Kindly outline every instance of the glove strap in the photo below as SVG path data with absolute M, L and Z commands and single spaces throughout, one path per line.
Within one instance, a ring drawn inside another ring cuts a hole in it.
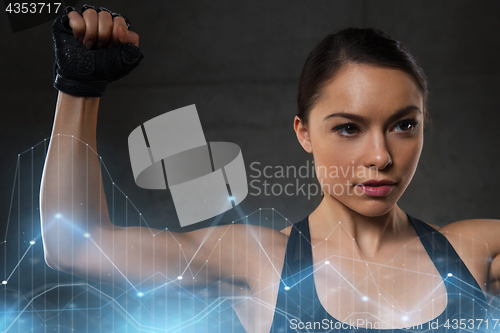
M 89 82 L 81 81 L 75 81 L 70 79 L 64 78 L 61 75 L 57 74 L 54 82 L 54 86 L 56 89 L 72 95 L 78 96 L 89 97 L 101 97 L 103 94 L 108 83 L 107 81 L 93 81 Z

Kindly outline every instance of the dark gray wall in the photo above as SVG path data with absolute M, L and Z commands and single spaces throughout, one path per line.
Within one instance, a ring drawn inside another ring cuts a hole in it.
M 490 1 L 330 1 L 205 1 L 157 2 L 149 7 L 132 2 L 104 1 L 98 4 L 126 14 L 141 37 L 140 46 L 146 56 L 141 66 L 125 79 L 110 86 L 102 101 L 99 130 L 99 150 L 116 182 L 133 200 L 149 220 L 174 220 L 172 227 L 178 224 L 168 193 L 154 193 L 137 188 L 134 184 L 128 158 L 127 135 L 140 123 L 169 110 L 196 103 L 208 140 L 236 142 L 242 149 L 247 167 L 255 160 L 267 165 L 304 165 L 310 156 L 302 151 L 292 130 L 297 82 L 304 61 L 311 48 L 326 34 L 348 26 L 376 26 L 403 41 L 420 60 L 429 78 L 431 95 L 429 105 L 434 124 L 426 133 L 425 147 L 416 176 L 399 204 L 407 211 L 432 223 L 442 225 L 459 219 L 484 217 L 499 218 L 495 192 L 500 184 L 496 171 L 500 138 L 495 129 L 499 120 L 499 96 L 500 23 L 497 18 L 500 3 Z M 53 60 L 49 23 L 23 32 L 11 33 L 7 19 L 0 22 L 2 78 L 1 82 L 2 120 L 1 124 L 2 212 L 8 205 L 17 154 L 49 135 L 56 95 L 51 85 Z M 304 196 L 249 196 L 241 207 L 247 213 L 261 207 L 273 207 L 295 222 L 301 219 L 317 205 L 319 198 L 309 200 Z
M 431 94 L 429 104 L 433 125 L 426 130 L 424 150 L 416 176 L 400 202 L 403 209 L 427 222 L 439 225 L 470 218 L 500 218 L 497 195 L 499 187 L 500 137 L 497 128 L 500 123 L 500 19 L 500 1 L 398 1 L 329 0 L 301 1 L 172 1 L 142 2 L 104 0 L 97 4 L 126 14 L 141 37 L 140 46 L 145 55 L 144 63 L 126 78 L 110 86 L 102 100 L 98 132 L 98 149 L 116 183 L 127 194 L 153 226 L 175 228 L 179 225 L 169 193 L 141 190 L 134 183 L 127 150 L 127 135 L 141 123 L 164 112 L 195 103 L 198 109 L 207 140 L 233 142 L 241 146 L 247 167 L 255 160 L 265 165 L 305 165 L 310 156 L 303 152 L 295 137 L 291 123 L 296 112 L 295 97 L 301 68 L 311 48 L 327 34 L 348 26 L 372 26 L 380 28 L 405 43 L 420 60 L 429 78 Z M 0 235 L 4 235 L 16 165 L 17 155 L 50 135 L 56 92 L 52 87 L 53 56 L 49 23 L 26 31 L 12 33 L 5 15 L 0 13 L 0 64 L 1 68 L 0 95 L 2 120 L 0 124 L 1 183 L 0 200 Z M 305 196 L 250 196 L 240 206 L 247 215 L 261 207 L 273 207 L 295 223 L 311 212 L 320 200 L 319 195 L 309 201 Z M 239 216 L 230 211 L 224 218 L 229 221 Z

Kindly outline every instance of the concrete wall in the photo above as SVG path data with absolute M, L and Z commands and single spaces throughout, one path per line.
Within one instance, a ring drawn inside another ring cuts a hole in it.
M 110 86 L 102 101 L 99 130 L 99 151 L 115 180 L 137 205 L 149 221 L 160 219 L 175 227 L 177 218 L 168 194 L 141 190 L 134 185 L 128 158 L 127 135 L 140 123 L 169 110 L 196 103 L 208 141 L 232 141 L 242 148 L 248 172 L 250 163 L 257 161 L 265 165 L 305 165 L 310 156 L 302 151 L 292 129 L 298 79 L 304 61 L 313 46 L 327 34 L 347 26 L 372 26 L 380 28 L 404 42 L 420 60 L 429 78 L 431 95 L 429 105 L 434 125 L 426 130 L 425 147 L 416 176 L 399 203 L 406 211 L 431 223 L 443 225 L 459 219 L 485 217 L 498 218 L 496 191 L 500 184 L 497 172 L 499 136 L 495 130 L 499 119 L 499 87 L 500 23 L 496 18 L 500 5 L 496 2 L 455 1 L 451 3 L 431 1 L 320 1 L 215 1 L 158 2 L 149 7 L 132 2 L 104 1 L 98 4 L 126 14 L 141 37 L 140 46 L 145 55 L 144 63 L 128 77 Z M 0 22 L 2 49 L 0 56 L 2 66 L 1 93 L 3 119 L 1 123 L 2 189 L 0 208 L 4 211 L 7 205 L 17 154 L 40 140 L 49 136 L 56 94 L 51 86 L 53 58 L 49 23 L 15 34 L 10 31 L 7 19 Z M 293 221 L 299 221 L 317 205 L 319 197 L 309 200 L 301 194 L 296 196 L 249 196 L 241 206 L 246 213 L 262 207 L 273 207 Z

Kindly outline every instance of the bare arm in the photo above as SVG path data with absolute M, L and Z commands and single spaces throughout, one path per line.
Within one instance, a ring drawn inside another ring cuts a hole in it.
M 162 232 L 155 235 L 147 228 L 135 227 L 122 228 L 111 224 L 103 188 L 99 157 L 96 153 L 96 130 L 99 101 L 98 97 L 79 97 L 59 92 L 52 135 L 42 178 L 41 195 L 41 209 L 42 231 L 46 261 L 51 267 L 93 280 L 112 283 L 127 288 L 134 286 L 150 288 L 164 285 L 176 280 L 183 285 L 194 286 L 209 286 L 218 281 L 226 281 L 231 284 L 258 284 L 263 277 L 258 267 L 272 265 L 283 258 L 286 237 L 275 230 L 241 225 L 220 226 L 182 234 Z M 87 42 L 88 21 L 92 21 L 92 17 L 85 18 L 87 10 L 84 14 L 86 33 L 82 35 L 78 28 L 79 14 L 69 13 L 76 18 L 70 21 L 76 36 L 83 37 L 83 43 Z M 126 42 L 127 35 L 138 43 L 138 36 L 131 33 L 115 38 L 116 25 L 112 25 L 111 37 L 106 40 Z M 272 254 L 275 243 L 282 250 Z M 251 258 L 262 258 L 259 264 Z M 273 274 L 282 272 L 279 267 Z
M 285 236 L 273 230 L 241 225 L 234 225 L 214 227 L 181 234 L 162 232 L 155 235 L 147 228 L 137 227 L 124 228 L 113 225 L 110 220 L 103 187 L 99 159 L 96 153 L 96 129 L 99 98 L 77 97 L 60 92 L 58 99 L 53 131 L 42 178 L 41 201 L 42 229 L 46 261 L 51 267 L 93 280 L 112 283 L 127 288 L 143 283 L 142 286 L 155 287 L 172 281 L 182 276 L 182 284 L 206 286 L 220 280 L 235 283 L 246 283 L 247 278 L 257 280 L 260 274 L 249 256 L 261 257 L 261 263 L 265 264 L 267 255 L 273 261 L 282 259 L 283 254 L 264 253 L 264 248 L 271 249 L 275 242 L 284 248 Z M 273 236 L 278 237 L 271 243 L 261 243 Z

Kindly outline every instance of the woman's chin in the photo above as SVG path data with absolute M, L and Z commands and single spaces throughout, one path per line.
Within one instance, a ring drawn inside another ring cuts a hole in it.
M 392 209 L 393 209 L 394 205 L 393 205 L 389 207 L 385 206 L 386 207 L 374 207 L 370 209 L 363 208 L 356 210 L 355 210 L 358 214 L 369 217 L 377 217 L 382 216 L 386 214 Z
M 386 214 L 393 209 L 396 205 L 397 201 L 392 198 L 385 197 L 385 200 L 379 197 L 377 198 L 367 198 L 364 200 L 359 200 L 362 198 L 357 198 L 353 201 L 351 197 L 346 200 L 341 200 L 344 198 L 337 198 L 333 197 L 338 201 L 351 210 L 361 215 L 369 217 L 376 217 L 381 216 Z

